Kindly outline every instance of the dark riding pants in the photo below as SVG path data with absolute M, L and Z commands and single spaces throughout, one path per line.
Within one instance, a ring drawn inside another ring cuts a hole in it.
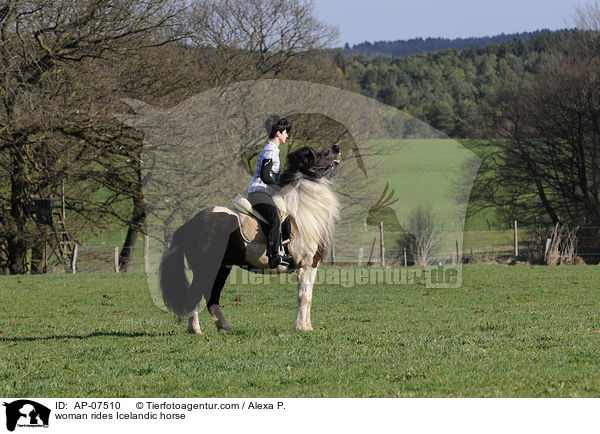
M 267 257 L 275 256 L 278 254 L 280 242 L 280 220 L 278 211 L 271 196 L 264 192 L 252 192 L 248 194 L 248 198 L 253 207 L 267 222 L 259 221 L 262 230 L 267 238 Z

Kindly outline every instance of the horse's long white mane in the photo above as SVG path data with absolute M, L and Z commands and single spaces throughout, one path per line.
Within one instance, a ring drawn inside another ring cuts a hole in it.
M 331 188 L 331 182 L 324 178 L 316 181 L 309 181 L 298 176 L 298 180 L 282 189 L 280 193 L 286 205 L 288 215 L 292 218 L 299 233 L 291 240 L 290 251 L 294 257 L 304 262 L 311 261 L 319 246 L 328 247 L 333 239 L 335 224 L 340 215 L 338 200 Z

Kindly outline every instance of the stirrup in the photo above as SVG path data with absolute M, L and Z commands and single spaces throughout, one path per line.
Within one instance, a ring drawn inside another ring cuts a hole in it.
M 268 260 L 268 266 L 270 269 L 274 269 L 278 267 L 280 265 L 287 265 L 282 262 L 282 257 L 278 255 L 279 256 L 269 257 Z
M 295 265 L 294 264 L 294 260 L 292 256 L 288 254 L 280 255 L 268 258 L 268 266 L 272 269 L 276 268 L 280 265 L 288 267 L 288 269 L 294 269 Z

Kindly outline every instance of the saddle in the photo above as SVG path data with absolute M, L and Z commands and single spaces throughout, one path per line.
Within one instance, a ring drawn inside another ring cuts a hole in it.
M 266 221 L 260 213 L 254 209 L 246 196 L 239 194 L 233 200 L 233 206 L 227 207 L 218 206 L 213 209 L 213 212 L 222 212 L 236 217 L 238 222 L 241 235 L 246 245 L 246 255 L 248 262 L 261 268 L 268 268 L 268 260 L 266 254 L 266 250 L 267 238 L 261 229 L 259 221 Z M 278 210 L 281 222 L 283 222 L 287 216 L 286 204 L 280 196 L 274 195 L 272 198 Z M 282 240 L 282 244 L 286 244 L 290 240 Z
M 266 237 L 260 229 L 259 221 L 266 222 L 259 212 L 254 209 L 246 196 L 239 194 L 234 198 L 233 205 L 234 209 L 238 212 L 238 219 L 240 223 L 240 231 L 245 241 L 250 242 L 261 242 L 266 243 Z M 280 196 L 275 195 L 271 197 L 277 208 L 281 222 L 283 222 L 287 216 L 285 203 Z

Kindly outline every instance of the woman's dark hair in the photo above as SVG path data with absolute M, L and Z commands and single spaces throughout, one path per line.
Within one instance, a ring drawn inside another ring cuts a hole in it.
M 269 139 L 273 139 L 278 132 L 282 133 L 287 130 L 288 134 L 290 134 L 291 126 L 288 120 L 277 115 L 271 115 L 265 123 L 265 127 L 267 131 Z

